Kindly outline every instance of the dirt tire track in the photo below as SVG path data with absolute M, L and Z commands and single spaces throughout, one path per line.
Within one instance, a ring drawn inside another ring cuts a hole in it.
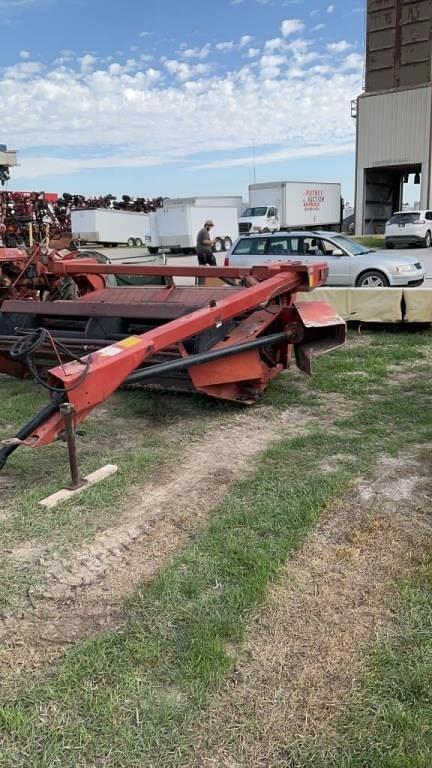
M 418 563 L 424 550 L 432 545 L 432 479 L 429 465 L 407 457 L 403 459 L 386 459 L 381 462 L 374 482 L 363 481 L 329 513 L 310 535 L 298 555 L 286 565 L 265 606 L 248 633 L 248 640 L 230 681 L 190 735 L 192 757 L 184 764 L 189 768 L 284 768 L 301 765 L 303 751 L 324 733 L 331 736 L 336 720 L 344 710 L 360 667 L 362 650 L 385 625 L 390 633 L 394 619 L 392 614 L 395 579 L 407 575 Z
M 46 578 L 41 586 L 29 592 L 31 606 L 18 614 L 0 616 L 0 639 L 11 644 L 58 647 L 63 651 L 64 643 L 71 643 L 108 628 L 114 628 L 121 623 L 124 600 L 140 584 L 149 579 L 208 522 L 214 509 L 237 480 L 253 469 L 252 460 L 280 435 L 281 430 L 294 436 L 306 433 L 317 422 L 308 409 L 298 407 L 282 412 L 272 408 L 237 415 L 228 423 L 211 428 L 202 436 L 186 446 L 177 465 L 162 470 L 158 479 L 141 488 L 141 499 L 125 512 L 118 526 L 106 530 L 67 560 L 41 561 L 46 569 Z M 331 421 L 334 415 L 332 406 L 326 415 Z M 339 415 L 341 405 L 339 401 L 334 407 Z M 325 414 L 320 411 L 319 424 Z

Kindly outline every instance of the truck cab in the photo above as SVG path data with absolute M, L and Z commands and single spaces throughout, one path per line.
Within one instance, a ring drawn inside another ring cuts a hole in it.
M 278 231 L 280 227 L 280 222 L 278 209 L 274 206 L 261 205 L 246 208 L 239 220 L 239 234 L 264 232 L 263 233 Z

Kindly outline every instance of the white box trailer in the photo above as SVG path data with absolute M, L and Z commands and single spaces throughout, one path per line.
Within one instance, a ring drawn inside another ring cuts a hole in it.
M 274 231 L 287 228 L 311 229 L 322 228 L 339 229 L 341 225 L 341 185 L 337 183 L 305 182 L 293 182 L 286 181 L 255 184 L 249 185 L 249 206 L 239 221 L 240 232 L 259 231 Z
M 89 243 L 97 243 L 103 245 L 113 245 L 126 244 L 130 246 L 137 246 L 148 245 L 151 241 L 151 214 L 140 213 L 100 208 L 96 209 L 75 209 L 71 211 L 72 229 L 73 237 L 79 239 L 82 244 Z
M 166 201 L 165 206 L 152 215 L 152 225 L 151 242 L 149 246 L 150 253 L 154 253 L 160 248 L 165 248 L 176 252 L 191 253 L 195 251 L 197 235 L 207 219 L 211 219 L 215 225 L 211 232 L 211 239 L 216 241 L 214 251 L 219 252 L 229 249 L 238 236 L 238 219 L 239 209 L 238 205 L 226 205 L 226 198 L 219 198 L 215 205 L 214 198 L 186 198 Z M 233 202 L 232 198 L 227 202 Z
M 245 205 L 243 198 L 237 195 L 226 195 L 222 196 L 203 196 L 179 198 L 165 198 L 164 202 L 164 206 L 167 207 L 190 205 L 197 207 L 233 207 L 237 209 L 240 215 L 244 209 Z

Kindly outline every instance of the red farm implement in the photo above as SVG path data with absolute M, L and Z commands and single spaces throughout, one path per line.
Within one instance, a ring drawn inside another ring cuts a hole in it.
M 98 261 L 94 258 L 77 258 L 77 254 L 69 251 L 57 251 L 49 249 L 44 249 L 37 245 L 30 249 L 20 248 L 0 248 L 0 303 L 6 299 L 15 298 L 25 300 L 34 300 L 70 298 L 77 298 L 87 292 L 92 291 L 105 287 L 106 283 L 105 277 L 97 274 L 87 275 L 84 268 L 88 264 L 97 265 Z M 72 278 L 66 274 L 56 271 L 55 263 L 73 260 L 81 265 L 81 270 Z
M 301 371 L 311 373 L 311 358 L 343 345 L 345 338 L 345 323 L 326 302 L 296 302 L 296 291 L 308 291 L 324 282 L 327 272 L 326 264 L 310 266 L 299 263 L 271 263 L 258 267 L 141 267 L 98 264 L 88 260 L 50 257 L 45 278 L 48 284 L 67 279 L 77 284 L 77 297 L 71 300 L 33 301 L 10 298 L 2 303 L 0 318 L 0 372 L 20 377 L 32 376 L 50 392 L 50 401 L 40 412 L 0 449 L 0 467 L 20 444 L 38 448 L 65 436 L 65 410 L 73 410 L 75 426 L 84 420 L 91 411 L 124 385 L 138 384 L 197 391 L 215 398 L 250 404 L 261 398 L 270 381 L 287 367 L 293 355 Z M 221 286 L 175 285 L 176 276 L 193 279 L 218 278 Z M 127 278 L 131 281 L 157 283 L 110 287 L 113 281 Z

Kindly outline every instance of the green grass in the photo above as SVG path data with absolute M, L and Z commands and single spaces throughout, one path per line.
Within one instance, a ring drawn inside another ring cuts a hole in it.
M 409 331 L 390 330 L 386 332 L 371 332 L 366 336 L 370 342 L 365 346 L 352 344 L 342 353 L 338 351 L 321 359 L 311 381 L 311 387 L 323 393 L 337 392 L 348 398 L 356 398 L 361 403 L 365 397 L 374 395 L 382 385 L 382 379 L 392 374 L 397 375 L 398 370 L 407 370 L 407 364 L 413 371 L 419 365 L 421 366 L 426 352 L 430 345 L 430 331 L 413 333 Z M 357 336 L 360 341 L 361 336 L 352 331 L 349 338 Z
M 65 555 L 117 520 L 126 493 L 132 498 L 134 488 L 172 460 L 181 447 L 183 441 L 239 411 L 238 407 L 209 400 L 202 397 L 136 390 L 118 394 L 101 413 L 99 409 L 81 426 L 78 446 L 80 469 L 84 475 L 107 463 L 116 463 L 120 467 L 117 474 L 49 513 L 39 506 L 40 499 L 57 490 L 69 477 L 66 447 L 61 442 L 38 450 L 21 448 L 14 454 L 0 478 L 7 477 L 0 504 L 7 514 L 0 516 L 0 538 L 4 551 L 32 543 L 48 548 L 49 554 Z M 372 347 L 350 347 L 321 359 L 312 379 L 296 378 L 290 373 L 275 380 L 261 405 L 285 409 L 290 406 L 303 406 L 311 413 L 319 411 L 320 399 L 310 397 L 315 390 L 321 399 L 333 391 L 352 397 L 363 397 L 380 378 L 388 374 L 393 364 L 417 360 L 428 343 L 428 334 L 380 334 L 373 335 Z M 10 436 L 17 427 L 27 421 L 46 401 L 44 392 L 31 383 L 6 379 L 1 381 L 2 405 L 0 416 L 0 437 Z M 0 560 L 0 611 L 16 609 L 26 603 L 28 587 L 38 584 L 43 573 L 37 557 L 31 562 L 5 557 Z M 358 370 L 368 373 L 366 378 L 355 375 Z M 351 339 L 357 341 L 357 335 L 352 332 Z
M 340 375 L 340 369 L 365 370 L 372 378 L 369 389 L 358 391 L 352 414 L 325 429 L 317 429 L 308 436 L 292 438 L 282 428 L 275 444 L 261 457 L 252 476 L 237 484 L 216 513 L 209 527 L 152 583 L 140 589 L 126 607 L 127 622 L 124 628 L 77 645 L 54 671 L 29 675 L 21 693 L 0 703 L 0 766 L 35 768 L 102 766 L 107 768 L 180 766 L 188 751 L 187 730 L 194 723 L 213 692 L 233 667 L 237 646 L 245 636 L 255 611 L 265 599 L 268 585 L 328 505 L 343 494 L 357 476 L 367 475 L 382 452 L 392 456 L 411 444 L 432 440 L 432 388 L 428 366 L 422 363 L 423 348 L 430 343 L 430 336 L 398 336 L 382 334 L 373 337 L 372 347 L 337 353 L 316 363 L 317 376 L 309 385 L 310 398 L 319 409 L 319 398 L 352 394 L 353 390 Z M 417 367 L 416 395 L 411 396 L 411 385 L 403 380 L 388 387 L 388 376 L 394 364 L 400 364 L 406 357 Z M 322 462 L 336 454 L 350 457 L 333 472 L 318 469 Z M 405 763 L 376 763 L 394 768 Z
M 77 442 L 80 470 L 83 476 L 108 463 L 116 463 L 119 468 L 117 473 L 103 483 L 94 486 L 51 511 L 41 507 L 39 501 L 57 490 L 70 479 L 66 445 L 60 442 L 40 449 L 19 448 L 9 460 L 6 468 L 0 476 L 0 540 L 3 551 L 26 545 L 49 549 L 49 557 L 54 553 L 64 555 L 117 521 L 127 493 L 132 500 L 135 488 L 173 459 L 190 436 L 203 432 L 209 424 L 222 422 L 231 412 L 225 405 L 213 404 L 203 397 L 166 394 L 162 403 L 162 394 L 149 391 L 136 390 L 117 394 L 103 409 L 99 409 L 80 427 Z M 0 412 L 0 439 L 8 437 L 46 402 L 46 394 L 30 382 L 1 379 L 2 405 Z M 0 611 L 8 611 L 22 606 L 27 601 L 27 589 L 39 581 L 43 570 L 38 564 L 38 556 L 33 562 L 17 561 L 12 557 L 1 557 L 0 562 Z
M 398 618 L 396 627 L 389 637 L 384 637 L 376 642 L 366 661 L 361 680 L 356 688 L 349 711 L 339 726 L 336 738 L 323 739 L 312 751 L 307 751 L 294 759 L 305 768 L 429 768 L 432 764 L 432 557 L 428 556 L 414 579 L 400 584 L 398 597 L 393 608 Z
M 385 248 L 384 242 L 384 238 L 377 236 L 361 236 L 353 238 L 357 242 L 365 246 L 370 248 L 379 250 Z

